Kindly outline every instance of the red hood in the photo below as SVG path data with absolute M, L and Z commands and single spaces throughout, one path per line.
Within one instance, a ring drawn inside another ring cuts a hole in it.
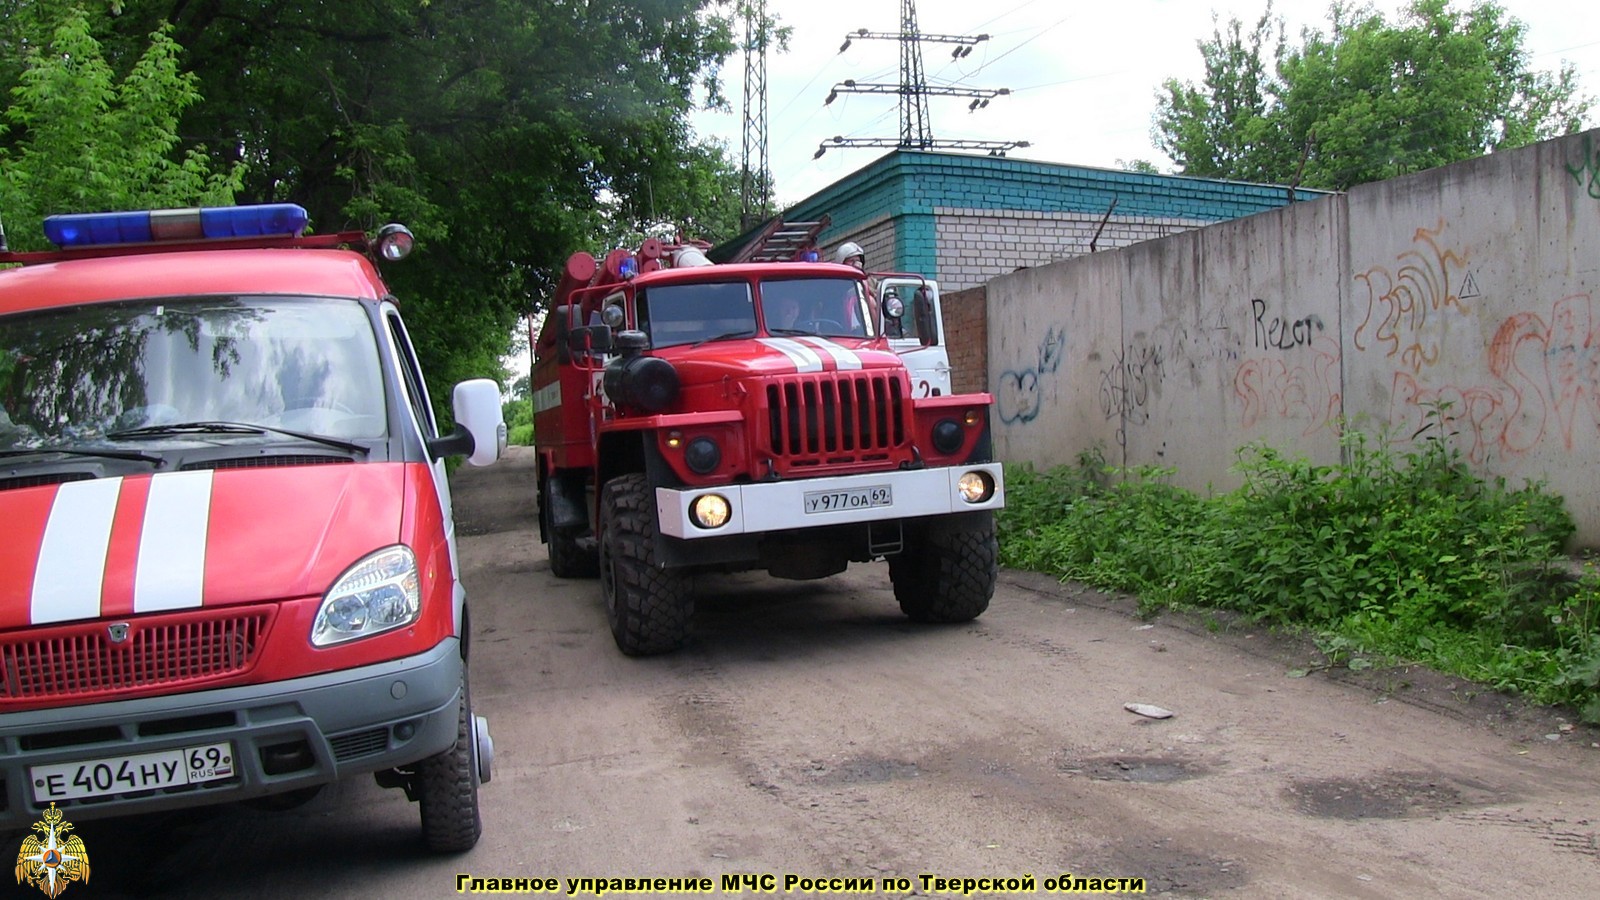
M 714 342 L 700 345 L 664 348 L 654 354 L 672 362 L 685 382 L 709 381 L 727 375 L 749 376 L 769 376 L 868 369 L 902 368 L 904 363 L 897 355 L 872 340 L 852 338 L 770 337 Z
M 107 478 L 0 492 L 0 628 L 310 596 L 323 593 L 348 566 L 370 551 L 400 541 L 407 481 L 404 464 L 365 463 L 182 472 Z

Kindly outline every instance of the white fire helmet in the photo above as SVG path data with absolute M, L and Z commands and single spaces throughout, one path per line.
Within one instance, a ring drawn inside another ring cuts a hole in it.
M 861 246 L 853 242 L 845 242 L 840 246 L 836 252 L 836 261 L 843 264 L 851 264 L 852 258 L 860 258 L 862 261 L 862 266 L 864 269 L 864 251 Z

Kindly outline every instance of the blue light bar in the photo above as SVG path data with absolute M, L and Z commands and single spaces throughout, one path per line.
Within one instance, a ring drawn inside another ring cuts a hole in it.
M 44 219 L 45 236 L 58 248 L 137 244 L 181 240 L 200 240 L 277 235 L 296 236 L 302 233 L 308 221 L 307 211 L 298 205 L 285 203 L 242 206 L 56 215 Z

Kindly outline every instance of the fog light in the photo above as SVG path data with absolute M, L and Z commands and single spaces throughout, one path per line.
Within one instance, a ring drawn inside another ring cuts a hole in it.
M 955 419 L 942 419 L 935 424 L 932 431 L 932 442 L 935 449 L 942 454 L 951 454 L 957 452 L 961 447 L 964 441 L 964 432 L 960 424 Z
M 691 518 L 698 527 L 705 529 L 719 528 L 729 520 L 731 513 L 731 507 L 725 498 L 716 494 L 706 494 L 695 499 L 690 507 Z
M 720 463 L 720 450 L 715 441 L 707 437 L 696 437 L 688 443 L 684 456 L 685 462 L 689 469 L 698 474 L 705 475 L 714 471 Z
M 960 476 L 957 486 L 962 499 L 969 503 L 980 503 L 989 499 L 993 495 L 994 487 L 993 482 L 988 473 L 980 471 L 971 471 Z

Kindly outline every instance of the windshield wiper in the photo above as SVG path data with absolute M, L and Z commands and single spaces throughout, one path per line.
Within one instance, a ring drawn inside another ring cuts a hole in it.
M 111 440 L 124 440 L 152 437 L 193 434 L 206 435 L 264 435 L 268 433 L 281 435 L 365 455 L 371 451 L 362 445 L 326 436 L 255 424 L 223 421 L 198 421 L 194 422 L 145 426 L 108 432 L 105 437 Z
M 159 465 L 165 461 L 162 457 L 136 451 L 110 450 L 100 450 L 89 448 L 50 446 L 44 446 L 35 448 L 17 448 L 0 451 L 0 458 L 11 458 L 34 455 L 60 454 L 64 455 L 105 458 L 146 462 Z
M 714 342 L 738 338 L 752 337 L 756 334 L 754 328 L 748 328 L 730 332 L 700 340 L 693 345 L 697 347 L 709 342 Z

